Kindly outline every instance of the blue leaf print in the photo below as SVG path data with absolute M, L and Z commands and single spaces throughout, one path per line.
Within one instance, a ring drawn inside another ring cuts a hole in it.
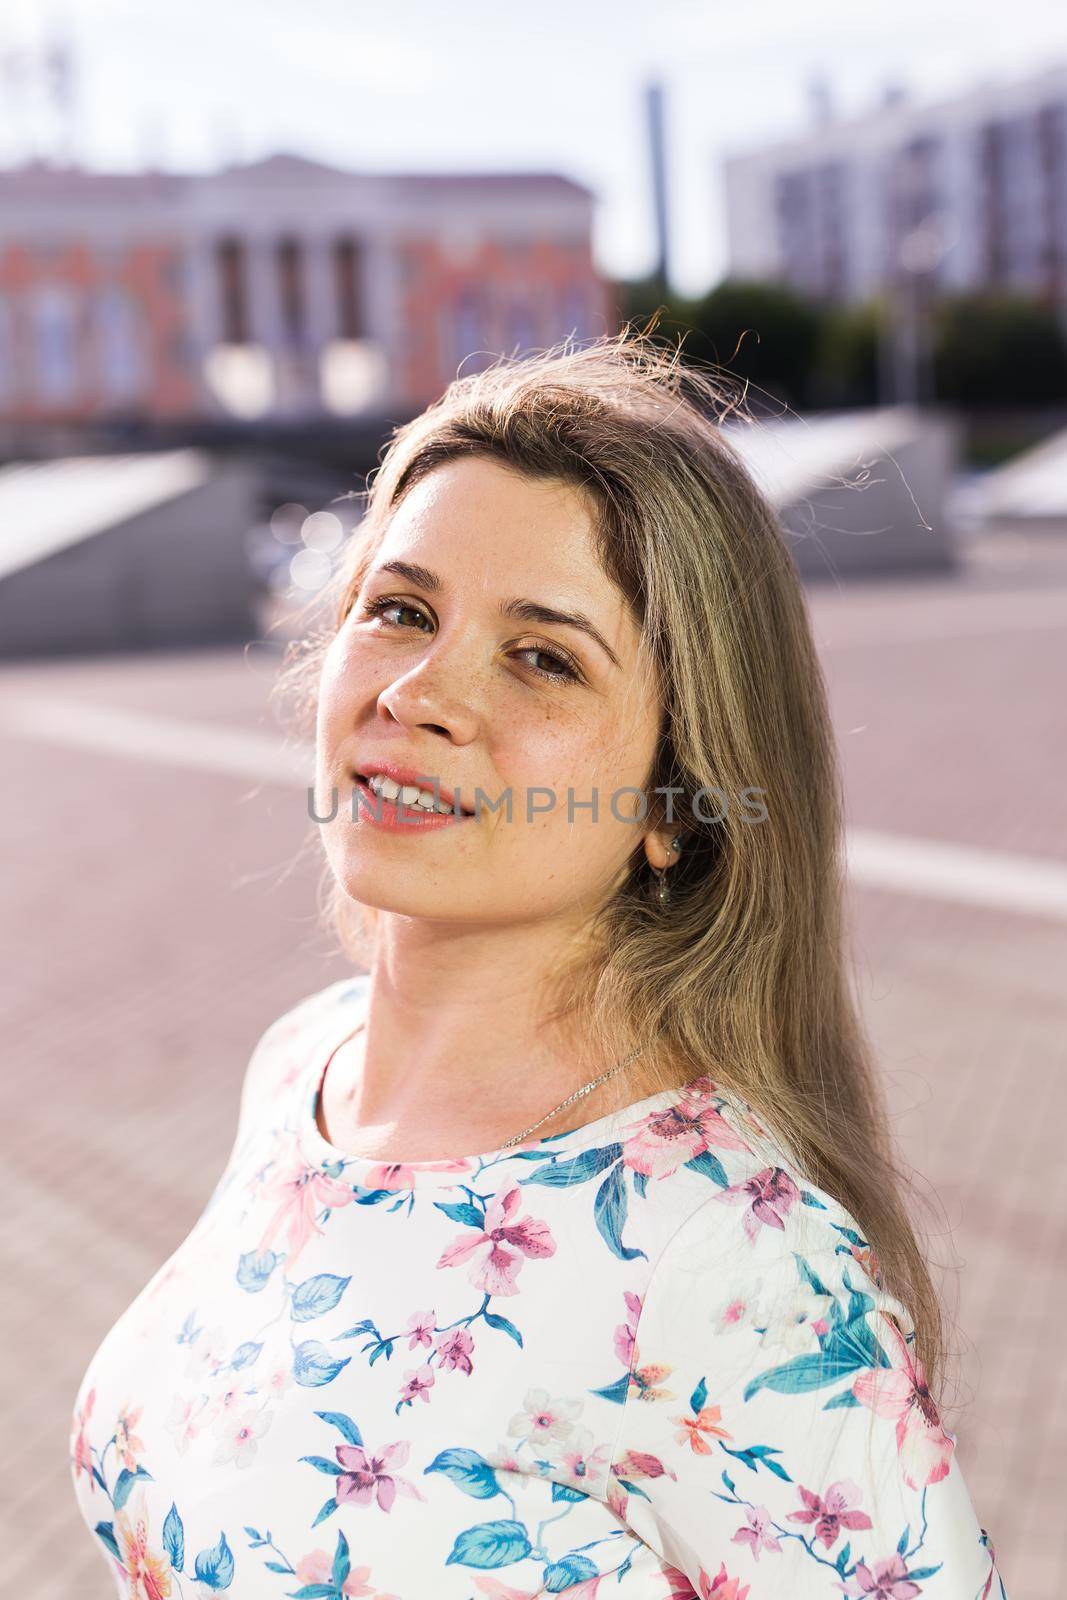
M 814 1270 L 802 1255 L 794 1252 L 794 1258 L 801 1276 L 809 1285 L 815 1294 L 826 1297 L 830 1297 L 830 1292 Z
M 280 1257 L 274 1251 L 268 1250 L 262 1253 L 252 1251 L 241 1254 L 236 1275 L 236 1281 L 241 1288 L 250 1293 L 258 1293 L 265 1287 Z
M 627 1374 L 611 1385 L 605 1387 L 592 1389 L 591 1393 L 614 1403 L 622 1404 L 625 1400 L 629 1386 L 629 1375 Z
M 627 1199 L 622 1166 L 620 1164 L 612 1167 L 598 1190 L 594 1204 L 594 1215 L 597 1227 L 614 1254 L 623 1260 L 631 1260 L 639 1257 L 647 1259 L 644 1251 L 626 1246 L 622 1243 L 621 1234 L 627 1218 Z
M 240 1370 L 253 1364 L 257 1358 L 263 1347 L 262 1343 L 247 1340 L 237 1347 L 230 1360 L 230 1366 L 232 1370 Z
M 483 1210 L 471 1203 L 454 1203 L 434 1202 L 435 1208 L 440 1210 L 453 1221 L 483 1231 L 485 1224 L 485 1215 Z
M 916 1582 L 928 1579 L 937 1573 L 943 1565 L 943 1562 L 936 1565 L 917 1569 L 909 1570 L 907 1574 L 907 1578 Z
M 313 1520 L 311 1526 L 315 1527 L 327 1519 L 336 1512 L 338 1508 L 338 1504 L 335 1497 L 331 1496 L 323 1505 L 316 1516 Z
M 343 1530 L 339 1530 L 331 1574 L 334 1588 L 340 1592 L 349 1577 L 350 1567 L 349 1546 Z
M 552 1481 L 551 1502 L 574 1502 L 589 1498 L 580 1491 L 557 1481 Z
M 316 1340 L 306 1340 L 295 1348 L 292 1369 L 295 1380 L 303 1386 L 310 1387 L 322 1386 L 332 1381 L 352 1358 L 334 1359 L 323 1344 Z
M 216 1545 L 199 1553 L 195 1561 L 195 1573 L 197 1580 L 214 1589 L 225 1589 L 232 1583 L 234 1572 L 234 1559 L 223 1532 Z
M 570 1159 L 557 1162 L 548 1162 L 539 1170 L 520 1180 L 521 1184 L 538 1184 L 553 1187 L 566 1187 L 584 1182 L 618 1161 L 622 1153 L 622 1147 L 619 1143 L 585 1151 Z
M 306 1280 L 295 1288 L 292 1296 L 291 1315 L 294 1321 L 310 1320 L 334 1309 L 351 1280 L 350 1276 L 341 1277 L 331 1273 L 321 1273 Z
M 720 1161 L 709 1151 L 705 1151 L 684 1163 L 685 1167 L 707 1177 L 723 1188 L 728 1187 L 729 1179 Z
M 702 1377 L 693 1392 L 690 1398 L 690 1406 L 694 1413 L 698 1413 L 703 1409 L 707 1396 L 707 1388 L 706 1379 Z
M 842 1407 L 852 1407 L 859 1406 L 860 1402 L 850 1389 L 848 1389 L 826 1401 L 822 1409 L 830 1409 Z
M 395 1191 L 387 1189 L 367 1190 L 361 1190 L 358 1186 L 353 1189 L 353 1195 L 355 1203 L 361 1205 L 374 1205 L 395 1199 Z
M 825 1204 L 816 1198 L 813 1194 L 806 1190 L 801 1190 L 800 1195 L 802 1202 L 807 1206 L 819 1209 L 826 1210 L 827 1208 Z
M 152 1481 L 152 1475 L 139 1465 L 135 1471 L 131 1472 L 124 1468 L 117 1479 L 113 1493 L 113 1505 L 115 1510 L 121 1509 L 124 1505 L 137 1481 L 142 1479 Z
M 545 1589 L 550 1593 L 561 1592 L 573 1584 L 587 1580 L 596 1576 L 598 1570 L 595 1564 L 586 1556 L 571 1554 L 545 1568 Z
M 340 1339 L 359 1337 L 367 1333 L 372 1333 L 377 1337 L 377 1330 L 374 1323 L 371 1319 L 365 1319 L 334 1337 Z
M 328 1412 L 316 1411 L 315 1415 L 340 1431 L 347 1442 L 358 1447 L 363 1447 L 363 1438 L 359 1429 L 353 1420 L 344 1413 L 327 1411 Z
M 442 1472 L 465 1493 L 474 1498 L 483 1499 L 490 1498 L 501 1492 L 492 1466 L 476 1451 L 465 1448 L 450 1448 L 440 1452 L 424 1471 L 428 1473 L 437 1471 Z
M 485 1311 L 483 1319 L 488 1327 L 505 1332 L 522 1348 L 523 1344 L 521 1333 L 508 1319 L 498 1314 Z
M 182 1520 L 173 1501 L 165 1520 L 162 1532 L 163 1543 L 171 1565 L 175 1571 L 180 1572 L 184 1565 L 184 1530 Z
M 743 1399 L 748 1400 L 762 1388 L 769 1388 L 779 1393 L 788 1394 L 806 1393 L 836 1381 L 869 1365 L 865 1359 L 858 1359 L 854 1353 L 845 1348 L 832 1352 L 828 1344 L 822 1351 L 802 1356 L 759 1375 L 748 1383 L 743 1392 Z
M 121 1563 L 122 1559 L 113 1530 L 113 1524 L 109 1522 L 100 1522 L 95 1525 L 94 1532 L 108 1548 L 111 1554 Z
M 531 1546 L 524 1525 L 516 1521 L 504 1519 L 477 1525 L 459 1532 L 445 1564 L 457 1563 L 480 1569 L 495 1569 L 524 1559 L 530 1554 Z
M 312 1465 L 318 1471 L 336 1476 L 341 1476 L 345 1470 L 337 1462 L 318 1456 L 303 1456 L 298 1458 L 300 1462 Z
M 905 1528 L 899 1539 L 897 1547 L 897 1553 L 903 1555 L 907 1548 L 909 1540 L 910 1524 Z
M 848 1541 L 839 1553 L 835 1565 L 840 1574 L 844 1576 L 847 1567 L 851 1549 L 850 1541 Z
M 635 1171 L 633 1175 L 633 1182 L 635 1191 L 640 1198 L 645 1198 L 647 1189 L 647 1174 Z

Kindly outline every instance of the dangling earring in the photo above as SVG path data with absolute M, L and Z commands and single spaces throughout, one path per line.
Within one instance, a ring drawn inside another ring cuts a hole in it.
M 667 878 L 667 868 L 657 869 L 653 868 L 657 881 L 656 901 L 659 906 L 666 907 L 670 901 L 670 888 Z M 677 852 L 680 846 L 680 836 L 673 836 L 670 842 L 669 848 L 672 854 Z

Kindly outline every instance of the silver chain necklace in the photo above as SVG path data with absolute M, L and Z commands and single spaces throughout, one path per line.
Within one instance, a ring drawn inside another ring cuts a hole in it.
M 499 1146 L 501 1150 L 510 1148 L 520 1143 L 534 1131 L 560 1112 L 588 1094 L 631 1062 L 641 1053 L 640 1045 L 614 1066 L 573 1093 L 551 1111 L 531 1125 Z
M 563 1110 L 587 1095 L 632 1062 L 640 1054 L 643 1047 L 639 1046 L 611 1068 L 573 1093 L 551 1111 L 531 1125 L 499 1146 L 501 1150 L 511 1148 L 520 1143 L 539 1127 Z M 364 1023 L 360 1022 L 350 1038 L 363 1031 Z

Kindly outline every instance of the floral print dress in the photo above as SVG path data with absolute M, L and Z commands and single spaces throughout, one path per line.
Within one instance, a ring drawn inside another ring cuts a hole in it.
M 387 1163 L 346 1156 L 323 1139 L 315 1112 L 329 1057 L 358 1028 L 369 983 L 365 975 L 334 983 L 285 1012 L 258 1040 L 246 1073 L 235 1145 L 215 1192 L 190 1234 L 103 1338 L 76 1393 L 70 1466 L 76 1499 L 120 1595 L 139 1600 L 230 1594 L 236 1600 L 527 1600 L 555 1594 L 578 1600 L 837 1600 L 1006 1600 L 1006 1590 L 911 1343 L 912 1321 L 901 1303 L 880 1289 L 876 1264 L 853 1219 L 827 1194 L 806 1181 L 745 1104 L 704 1077 L 563 1134 L 465 1159 Z

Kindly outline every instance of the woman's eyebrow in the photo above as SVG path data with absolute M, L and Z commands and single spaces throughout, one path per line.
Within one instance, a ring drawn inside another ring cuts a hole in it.
M 512 598 L 501 603 L 500 614 L 521 621 L 572 627 L 584 633 L 596 642 L 617 669 L 621 664 L 616 654 L 590 619 L 580 612 L 566 612 L 537 601 L 521 598 Z M 397 559 L 383 563 L 367 575 L 371 577 L 378 573 L 389 573 L 399 577 L 430 593 L 440 593 L 445 586 L 438 574 L 421 565 Z

